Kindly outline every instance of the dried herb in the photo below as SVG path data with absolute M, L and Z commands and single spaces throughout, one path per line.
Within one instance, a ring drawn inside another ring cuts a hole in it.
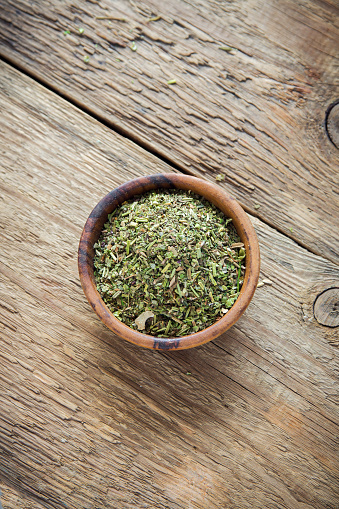
M 126 18 L 119 17 L 113 16 L 98 16 L 94 18 L 97 20 L 112 20 L 124 22 L 128 21 L 126 19 Z
M 199 331 L 213 324 L 225 314 L 238 297 L 243 281 L 245 267 L 242 265 L 246 255 L 244 247 L 230 219 L 208 201 L 194 193 L 171 189 L 150 192 L 125 202 L 110 214 L 99 239 L 95 245 L 94 270 L 98 290 L 106 304 L 116 318 L 132 328 L 159 337 L 178 337 Z
M 83 29 L 82 27 L 78 29 L 80 35 L 82 35 L 84 32 L 84 27 Z
M 147 20 L 147 22 L 153 22 L 157 21 L 161 19 L 161 17 L 159 14 L 158 16 L 152 17 Z
M 225 175 L 223 174 L 217 174 L 215 178 L 216 181 L 224 181 L 225 179 Z
M 274 284 L 273 283 L 271 280 L 267 279 L 263 279 L 263 280 L 258 282 L 257 287 L 258 288 L 262 287 L 262 286 L 266 285 L 270 286 Z
M 70 30 L 66 30 L 62 33 L 65 35 L 70 35 L 71 34 Z
M 270 286 L 274 284 L 273 283 L 272 281 L 268 279 L 264 279 L 262 282 L 265 284 Z
M 167 82 L 168 85 L 176 84 L 176 79 L 172 79 L 168 81 Z
M 219 49 L 229 53 L 235 48 L 233 48 L 229 46 L 220 46 Z
M 135 42 L 136 41 L 133 41 L 130 46 L 130 49 L 133 51 L 137 51 L 137 46 Z
M 88 63 L 90 59 L 91 58 L 87 55 L 85 55 L 83 60 L 84 60 L 85 63 Z
M 135 319 L 135 323 L 137 326 L 139 330 L 145 330 L 146 326 L 146 323 L 149 318 L 154 318 L 155 314 L 150 311 L 144 311 Z

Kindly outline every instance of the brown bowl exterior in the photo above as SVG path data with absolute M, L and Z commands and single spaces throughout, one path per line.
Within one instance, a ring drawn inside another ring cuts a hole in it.
M 198 178 L 174 173 L 152 175 L 138 178 L 124 184 L 107 194 L 95 207 L 88 218 L 81 236 L 78 254 L 78 264 L 80 279 L 84 293 L 93 309 L 106 326 L 123 339 L 140 346 L 154 349 L 167 350 L 181 350 L 201 345 L 210 341 L 219 336 L 232 326 L 241 316 L 249 304 L 254 294 L 258 282 L 260 266 L 260 255 L 257 237 L 250 220 L 240 205 L 229 195 L 218 186 Z M 197 194 L 202 196 L 219 208 L 227 217 L 231 217 L 246 250 L 246 268 L 244 282 L 238 298 L 228 312 L 214 324 L 203 330 L 189 335 L 175 338 L 159 338 L 141 333 L 132 329 L 121 322 L 112 314 L 101 298 L 96 286 L 93 269 L 94 245 L 98 239 L 109 214 L 118 206 L 132 197 L 154 189 L 167 189 L 174 188 L 185 190 L 191 190 Z

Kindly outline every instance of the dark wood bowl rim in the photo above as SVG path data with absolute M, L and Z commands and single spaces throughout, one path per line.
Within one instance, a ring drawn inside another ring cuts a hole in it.
M 257 286 L 260 267 L 260 257 L 258 240 L 250 219 L 239 204 L 227 193 L 220 187 L 207 181 L 193 177 L 174 173 L 145 176 L 130 181 L 120 186 L 109 193 L 97 204 L 86 221 L 80 240 L 78 255 L 78 265 L 81 284 L 86 297 L 93 309 L 104 324 L 120 337 L 139 346 L 161 350 L 184 349 L 201 345 L 218 337 L 233 325 L 241 316 L 251 301 Z M 226 216 L 231 217 L 246 250 L 246 268 L 244 282 L 238 298 L 230 310 L 218 321 L 204 330 L 189 335 L 176 338 L 159 338 L 141 333 L 132 329 L 118 320 L 110 311 L 101 298 L 96 288 L 93 270 L 94 245 L 99 237 L 108 215 L 120 204 L 136 195 L 141 194 L 153 189 L 174 188 L 186 190 L 191 190 L 204 197 L 224 212 Z

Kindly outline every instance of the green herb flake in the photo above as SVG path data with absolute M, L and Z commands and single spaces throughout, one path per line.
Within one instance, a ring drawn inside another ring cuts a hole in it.
M 147 20 L 147 22 L 153 22 L 157 21 L 161 19 L 161 17 L 159 14 L 158 16 L 152 17 Z
M 176 84 L 176 79 L 172 79 L 166 82 L 168 83 L 166 84 L 171 85 Z
M 78 29 L 80 35 L 82 35 L 84 33 L 85 29 L 81 27 L 81 28 Z
M 94 271 L 97 288 L 105 303 L 116 318 L 135 330 L 158 337 L 179 337 L 203 330 L 217 321 L 232 307 L 238 296 L 244 280 L 246 251 L 230 219 L 207 200 L 189 191 L 170 189 L 149 192 L 123 203 L 108 217 L 101 234 L 94 247 Z
M 219 49 L 226 52 L 230 53 L 234 48 L 229 46 L 220 46 Z
M 66 30 L 62 33 L 65 35 L 70 35 L 71 34 L 70 30 Z
M 130 46 L 130 49 L 135 52 L 137 51 L 137 46 L 135 42 L 136 41 L 133 41 Z
M 218 174 L 217 176 L 216 174 L 215 180 L 218 181 L 224 181 L 225 179 L 225 175 L 223 174 Z
M 212 262 L 212 265 L 213 277 L 217 277 L 216 267 L 216 263 L 214 262 Z
M 85 55 L 83 59 L 85 63 L 88 63 L 90 59 L 91 58 L 87 55 Z

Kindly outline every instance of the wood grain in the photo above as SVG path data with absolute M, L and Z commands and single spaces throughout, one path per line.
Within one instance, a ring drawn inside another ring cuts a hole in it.
M 248 210 L 310 250 L 338 263 L 339 241 L 334 225 L 338 216 L 338 151 L 326 135 L 324 125 L 326 108 L 339 96 L 337 76 L 339 40 L 337 3 L 330 0 L 236 1 L 226 3 L 210 0 L 195 2 L 175 0 L 160 4 L 154 0 L 139 2 L 123 0 L 111 1 L 55 0 L 0 0 L 1 13 L 0 34 L 0 54 L 49 86 L 151 151 L 160 154 L 185 172 L 215 180 L 216 174 L 223 173 L 226 181 L 221 182 Z M 147 21 L 155 15 L 162 15 L 158 21 Z M 166 84 L 171 79 L 177 80 L 175 85 Z M 136 44 L 136 52 L 131 49 L 132 41 Z
M 258 289 L 248 310 L 235 327 L 213 342 L 191 350 L 167 354 L 138 348 L 119 339 L 100 322 L 86 302 L 78 280 L 76 258 L 79 237 L 87 215 L 101 196 L 122 181 L 153 171 L 169 171 L 168 166 L 9 67 L 1 63 L 0 96 L 2 142 L 0 163 L 1 181 L 0 322 L 1 352 L 0 471 L 10 509 L 21 494 L 38 503 L 26 507 L 82 509 L 106 508 L 207 509 L 269 508 L 276 509 L 333 509 L 337 506 L 339 469 L 336 438 L 338 430 L 337 330 L 320 326 L 312 316 L 315 295 L 338 282 L 338 270 L 332 263 L 303 249 L 292 241 L 253 217 L 262 252 L 262 277 L 273 282 Z
M 41 504 L 35 499 L 31 499 L 21 492 L 19 492 L 14 488 L 4 484 L 0 482 L 0 494 L 1 492 L 0 501 L 0 509 L 42 509 L 46 506 Z

